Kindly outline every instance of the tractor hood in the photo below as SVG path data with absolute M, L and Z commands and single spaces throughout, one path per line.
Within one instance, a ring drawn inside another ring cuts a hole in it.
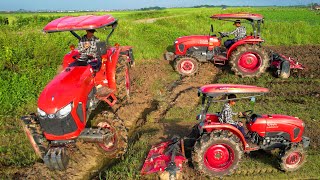
M 297 126 L 302 126 L 303 121 L 297 117 L 292 117 L 292 116 L 276 114 L 271 114 L 273 115 L 263 115 L 262 117 L 266 119 L 268 124 L 271 124 L 272 126 L 273 122 L 275 124 L 284 124 L 289 125 L 289 124 Z
M 38 100 L 38 108 L 42 110 L 47 113 L 54 113 L 58 110 L 64 107 L 75 100 L 75 99 L 80 97 L 84 87 L 88 86 L 93 83 L 92 80 L 91 66 L 77 66 L 75 67 L 69 67 L 59 74 L 49 83 L 47 85 L 42 92 Z
M 182 44 L 180 43 L 187 44 L 201 45 L 205 46 L 208 45 L 209 40 L 209 36 L 207 35 L 193 35 L 189 36 L 186 36 L 180 37 L 176 39 L 175 44 Z

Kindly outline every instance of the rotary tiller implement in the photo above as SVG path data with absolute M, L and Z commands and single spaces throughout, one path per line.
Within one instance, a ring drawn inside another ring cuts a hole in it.
M 270 68 L 274 71 L 276 76 L 280 78 L 289 78 L 290 75 L 292 70 L 302 70 L 306 68 L 300 63 L 293 58 L 285 56 L 285 55 L 270 51 L 270 63 L 271 61 Z
M 159 145 L 152 146 L 144 163 L 140 174 L 144 175 L 159 172 L 163 172 L 165 171 L 169 173 L 169 177 L 176 177 L 177 173 L 181 171 L 183 163 L 188 159 L 185 158 L 184 147 L 183 139 L 175 138 L 172 139 L 172 140 L 158 144 Z
M 37 113 L 27 116 L 22 117 L 23 128 L 28 138 L 38 157 L 42 159 L 46 165 L 51 170 L 66 170 L 69 161 L 68 152 L 71 148 L 76 149 L 76 141 L 91 143 L 95 143 L 110 158 L 116 158 L 125 153 L 127 146 L 127 131 L 122 120 L 105 111 L 91 118 L 89 118 L 100 102 L 104 102 L 110 106 L 115 105 L 119 97 L 128 96 L 130 92 L 130 77 L 129 70 L 134 61 L 132 50 L 130 46 L 109 45 L 108 40 L 117 26 L 117 20 L 110 15 L 96 16 L 89 15 L 85 16 L 73 17 L 70 16 L 62 17 L 52 21 L 45 26 L 43 31 L 50 33 L 55 32 L 70 31 L 77 39 L 81 39 L 74 31 L 78 30 L 101 29 L 109 29 L 111 30 L 105 41 L 96 42 L 97 50 L 97 59 L 83 59 L 78 50 L 71 46 L 71 50 L 63 59 L 62 67 L 64 69 L 50 81 L 39 96 L 38 103 Z

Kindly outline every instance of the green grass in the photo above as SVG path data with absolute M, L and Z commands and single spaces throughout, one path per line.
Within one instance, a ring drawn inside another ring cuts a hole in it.
M 10 22 L 9 26 L 0 25 L 0 102 L 1 106 L 0 113 L 0 155 L 5 158 L 0 158 L 0 166 L 13 166 L 18 167 L 32 164 L 36 159 L 25 137 L 17 124 L 20 116 L 35 111 L 38 95 L 55 74 L 57 65 L 61 63 L 63 57 L 69 50 L 69 44 L 77 44 L 77 40 L 68 32 L 43 35 L 41 30 L 50 19 L 67 15 L 100 14 L 106 14 L 101 12 L 97 13 L 36 13 L 0 14 L 0 16 L 8 17 Z M 109 12 L 119 19 L 119 25 L 111 39 L 112 44 L 118 42 L 122 45 L 133 45 L 137 64 L 150 63 L 157 61 L 177 37 L 192 34 L 208 34 L 210 25 L 213 24 L 216 32 L 221 31 L 229 31 L 233 29 L 232 23 L 221 21 L 212 21 L 208 16 L 218 13 L 247 12 L 260 13 L 265 16 L 265 22 L 263 26 L 262 35 L 268 45 L 291 45 L 320 44 L 320 19 L 316 12 L 303 8 L 264 8 L 229 8 L 224 11 L 219 8 L 201 8 L 197 9 L 189 8 L 168 9 L 159 11 L 141 11 Z M 257 80 L 253 79 L 241 79 L 229 74 L 224 74 L 218 83 L 245 83 L 271 87 L 276 90 L 262 102 L 263 106 L 255 108 L 258 112 L 273 113 L 284 113 L 302 117 L 308 122 L 314 120 L 318 121 L 319 103 L 315 98 L 304 95 L 301 102 L 288 102 L 286 96 L 278 96 L 284 91 L 297 93 L 304 88 L 299 86 L 300 81 L 310 81 L 310 88 L 316 91 L 319 86 L 319 79 L 306 79 L 306 80 L 290 78 L 284 86 L 277 87 L 273 82 L 283 80 L 276 80 L 268 74 Z M 199 107 L 191 108 L 172 108 L 165 118 L 169 120 L 179 119 L 192 121 Z M 157 90 L 164 88 L 162 80 L 156 80 L 151 87 L 154 95 L 159 95 Z M 161 18 L 152 23 L 145 23 L 135 21 L 150 18 Z M 106 37 L 107 32 L 99 30 L 96 35 L 102 39 Z M 168 75 L 170 79 L 176 79 L 177 75 L 173 73 Z M 131 172 L 130 178 L 138 177 L 137 172 Z M 310 104 L 317 105 L 312 108 L 308 108 Z M 141 161 L 140 154 L 136 161 Z M 246 25 L 249 32 L 251 27 Z M 33 20 L 37 15 L 37 21 Z M 291 101 L 296 100 L 293 96 Z M 138 142 L 135 146 L 139 146 Z

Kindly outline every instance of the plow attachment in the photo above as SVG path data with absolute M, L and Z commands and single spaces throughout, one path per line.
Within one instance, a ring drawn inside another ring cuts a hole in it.
M 294 59 L 290 57 L 287 57 L 281 54 L 271 51 L 271 53 L 270 57 L 271 63 L 270 67 L 276 69 L 275 74 L 277 77 L 284 78 L 288 78 L 290 75 L 290 71 L 293 70 L 303 70 L 305 67 L 300 63 Z
M 164 142 L 157 145 L 152 146 L 144 163 L 140 174 L 144 175 L 159 172 L 163 172 L 165 171 L 169 173 L 169 177 L 176 177 L 178 171 L 181 171 L 183 163 L 188 159 L 185 158 L 184 151 L 184 144 L 183 139 L 175 138 L 170 141 Z

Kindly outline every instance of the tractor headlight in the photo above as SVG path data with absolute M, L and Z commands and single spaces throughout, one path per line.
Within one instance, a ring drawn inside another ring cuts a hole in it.
M 69 104 L 61 109 L 56 113 L 56 116 L 59 118 L 64 118 L 65 117 L 71 112 L 72 108 L 72 103 Z
M 37 108 L 37 110 L 38 114 L 42 117 L 45 117 L 46 115 L 46 113 L 42 110 L 39 108 Z

